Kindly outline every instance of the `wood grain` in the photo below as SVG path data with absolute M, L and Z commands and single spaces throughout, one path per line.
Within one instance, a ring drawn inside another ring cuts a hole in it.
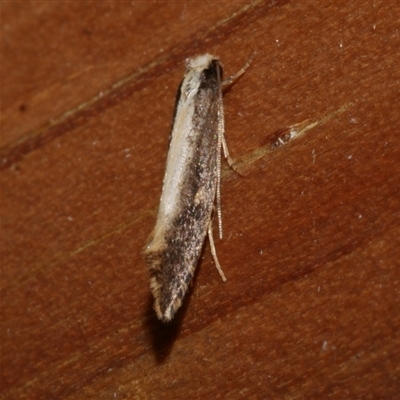
M 400 392 L 400 319 L 399 315 L 400 251 L 400 104 L 399 7 L 396 1 L 350 2 L 269 1 L 201 3 L 197 2 L 4 2 L 1 4 L 1 205 L 1 352 L 0 399 L 144 399 L 177 398 L 394 399 Z M 152 309 L 148 270 L 140 253 L 154 224 L 164 171 L 168 138 L 176 89 L 183 75 L 185 58 L 207 52 L 220 56 L 226 76 L 237 72 L 254 52 L 252 67 L 225 94 L 226 137 L 241 176 L 224 166 L 222 194 L 222 207 L 225 238 L 215 243 L 228 283 L 221 282 L 206 244 L 192 288 L 176 318 L 168 326 L 158 322 Z

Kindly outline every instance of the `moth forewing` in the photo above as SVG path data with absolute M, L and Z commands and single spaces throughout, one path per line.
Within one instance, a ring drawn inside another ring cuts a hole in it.
M 216 196 L 220 231 L 222 236 L 219 201 L 220 191 L 221 145 L 224 149 L 224 153 L 228 157 L 224 135 L 224 121 L 222 99 L 222 67 L 218 58 L 208 54 L 186 60 L 186 73 L 178 91 L 166 168 L 156 225 L 149 243 L 144 251 L 150 269 L 151 279 L 151 288 L 154 298 L 154 308 L 159 319 L 165 322 L 170 321 L 179 307 L 193 277 L 207 233 L 209 234 L 213 257 L 223 280 L 226 280 L 216 256 L 211 227 L 212 217 Z

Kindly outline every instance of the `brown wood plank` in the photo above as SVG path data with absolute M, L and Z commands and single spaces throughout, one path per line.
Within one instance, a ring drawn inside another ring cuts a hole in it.
M 335 398 L 395 398 L 400 392 L 400 319 L 399 315 L 400 251 L 400 106 L 399 5 L 395 2 L 361 2 L 258 1 L 238 3 L 154 2 L 7 2 L 1 4 L 1 138 L 0 142 L 1 292 L 0 342 L 1 346 L 0 399 L 174 398 Z M 226 137 L 243 178 L 224 166 L 222 194 L 224 240 L 217 240 L 218 255 L 229 282 L 222 284 L 206 244 L 192 289 L 175 320 L 166 326 L 155 319 L 148 282 L 149 275 L 141 251 L 153 227 L 160 193 L 175 94 L 187 57 L 207 52 L 221 56 L 226 76 L 236 72 L 254 51 L 256 55 L 250 69 L 225 95 Z

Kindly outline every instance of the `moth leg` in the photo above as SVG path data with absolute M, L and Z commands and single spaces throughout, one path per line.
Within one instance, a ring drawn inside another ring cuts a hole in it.
M 223 281 L 226 282 L 227 280 L 221 267 L 217 257 L 216 250 L 213 238 L 212 229 L 212 219 L 211 217 L 208 229 L 208 234 L 210 245 L 212 256 L 214 260 L 215 265 Z
M 255 55 L 255 53 L 253 53 L 249 60 L 246 63 L 237 73 L 231 76 L 224 80 L 221 84 L 223 88 L 225 88 L 229 86 L 236 81 L 239 77 L 245 73 L 245 72 L 249 67 Z
M 221 137 L 221 143 L 225 159 L 226 159 L 229 165 L 234 171 L 238 172 L 235 168 L 233 164 L 234 164 L 234 162 L 229 153 L 227 145 L 225 138 L 224 132 L 222 132 Z
M 249 67 L 256 53 L 253 53 L 249 60 L 246 63 L 237 73 L 229 77 L 221 82 L 221 88 L 223 89 L 230 86 L 232 84 L 242 75 L 244 74 Z M 224 133 L 224 124 L 221 129 L 219 126 L 220 145 L 222 145 L 224 156 L 228 163 L 231 168 L 237 173 L 241 175 L 238 170 L 234 166 L 234 162 L 229 153 Z M 223 115 L 222 96 L 221 94 L 221 100 L 219 106 L 220 109 L 218 114 Z M 223 118 L 222 119 L 223 122 Z

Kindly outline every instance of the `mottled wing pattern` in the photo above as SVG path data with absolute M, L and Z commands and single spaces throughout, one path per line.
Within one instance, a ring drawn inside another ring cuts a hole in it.
M 151 287 L 155 301 L 154 307 L 159 318 L 166 322 L 171 320 L 180 305 L 194 274 L 206 236 L 212 213 L 215 199 L 217 172 L 217 156 L 219 151 L 218 130 L 219 118 L 223 118 L 218 109 L 221 94 L 220 89 L 220 78 L 222 70 L 218 59 L 213 59 L 208 68 L 203 70 L 199 89 L 194 100 L 195 108 L 193 116 L 193 128 L 189 135 L 189 139 L 194 149 L 191 161 L 187 168 L 181 190 L 180 210 L 169 226 L 165 230 L 164 241 L 155 252 L 146 252 L 146 258 L 150 266 L 151 278 Z

